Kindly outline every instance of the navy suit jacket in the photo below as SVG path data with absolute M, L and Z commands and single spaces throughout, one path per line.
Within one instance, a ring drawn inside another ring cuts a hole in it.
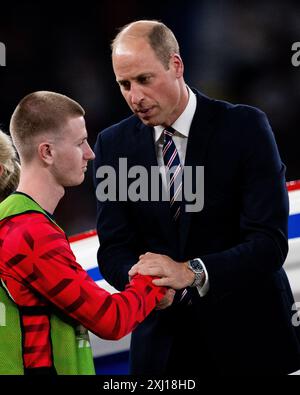
M 185 166 L 204 166 L 204 207 L 200 212 L 192 213 L 181 210 L 179 228 L 175 229 L 171 220 L 168 202 L 122 201 L 98 202 L 97 226 L 100 243 L 98 259 L 100 269 L 105 279 L 117 289 L 122 290 L 128 281 L 128 271 L 137 260 L 139 255 L 148 251 L 167 255 L 180 262 L 200 256 L 208 271 L 210 287 L 208 294 L 201 299 L 194 288 L 189 290 L 193 302 L 189 307 L 177 304 L 161 311 L 155 311 L 133 332 L 131 348 L 131 372 L 142 374 L 189 372 L 196 374 L 201 371 L 224 375 L 233 374 L 244 374 L 287 373 L 300 368 L 300 329 L 291 325 L 294 301 L 286 275 L 282 267 L 288 252 L 287 230 L 288 212 L 288 196 L 285 183 L 285 167 L 281 161 L 272 130 L 264 113 L 256 108 L 244 105 L 236 105 L 208 98 L 195 90 L 197 105 L 188 140 Z M 95 149 L 95 172 L 100 166 L 107 165 L 116 169 L 118 195 L 119 169 L 119 158 L 127 158 L 128 169 L 136 165 L 144 166 L 150 174 L 151 166 L 157 166 L 157 161 L 152 128 L 144 125 L 135 115 L 99 133 Z M 195 357 L 202 361 L 196 364 L 192 361 Z M 104 179 L 96 179 L 96 186 Z

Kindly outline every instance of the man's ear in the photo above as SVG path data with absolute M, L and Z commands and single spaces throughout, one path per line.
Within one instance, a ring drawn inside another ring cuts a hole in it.
M 174 54 L 171 56 L 170 63 L 173 68 L 174 68 L 176 75 L 177 78 L 179 78 L 183 76 L 184 71 L 184 67 L 183 62 L 179 54 Z
M 4 171 L 4 168 L 2 164 L 0 164 L 0 177 L 1 177 Z
M 53 163 L 53 153 L 51 144 L 47 142 L 42 142 L 44 143 L 39 144 L 38 148 L 38 152 L 40 159 L 44 162 L 49 165 Z

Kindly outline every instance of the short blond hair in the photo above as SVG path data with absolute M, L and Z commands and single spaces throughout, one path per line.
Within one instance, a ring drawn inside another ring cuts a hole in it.
M 4 200 L 8 196 L 15 191 L 18 185 L 19 181 L 20 171 L 20 167 L 17 158 L 16 152 L 11 141 L 10 137 L 0 130 L 0 164 L 3 169 L 3 171 L 0 177 L 0 201 Z
M 66 121 L 71 117 L 84 116 L 85 112 L 83 108 L 77 102 L 66 96 L 55 92 L 45 91 L 38 91 L 25 96 L 18 104 L 11 118 L 10 125 L 10 132 L 15 146 L 22 160 L 29 161 L 33 155 L 35 146 L 34 141 L 36 137 L 48 132 L 59 134 Z

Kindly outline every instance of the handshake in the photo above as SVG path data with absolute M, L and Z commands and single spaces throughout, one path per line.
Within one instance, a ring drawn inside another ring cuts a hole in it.
M 132 267 L 128 273 L 130 280 L 135 274 L 148 275 L 155 277 L 152 282 L 157 286 L 161 286 L 170 288 L 166 292 L 165 296 L 156 307 L 157 310 L 162 310 L 172 305 L 177 290 L 183 290 L 194 283 L 195 277 L 195 273 L 188 267 L 188 261 L 184 262 L 177 262 L 165 255 L 158 254 L 147 252 L 139 257 L 139 261 L 134 265 Z

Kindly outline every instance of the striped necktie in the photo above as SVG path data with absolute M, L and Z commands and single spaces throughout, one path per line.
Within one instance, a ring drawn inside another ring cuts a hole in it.
M 183 171 L 179 156 L 178 151 L 174 142 L 173 137 L 175 131 L 171 126 L 163 130 L 164 135 L 163 154 L 163 158 L 166 168 L 167 188 L 169 192 L 170 196 L 170 207 L 172 216 L 176 224 L 180 214 L 181 203 L 182 197 L 182 177 Z M 180 303 L 191 304 L 191 301 L 189 293 L 187 289 L 177 290 L 175 297 L 174 304 Z
M 163 152 L 163 157 L 164 163 L 166 167 L 167 189 L 169 193 L 170 199 L 170 206 L 172 217 L 176 223 L 179 217 L 182 197 L 182 167 L 177 149 L 175 144 L 173 138 L 175 131 L 171 126 L 163 130 L 164 137 Z

